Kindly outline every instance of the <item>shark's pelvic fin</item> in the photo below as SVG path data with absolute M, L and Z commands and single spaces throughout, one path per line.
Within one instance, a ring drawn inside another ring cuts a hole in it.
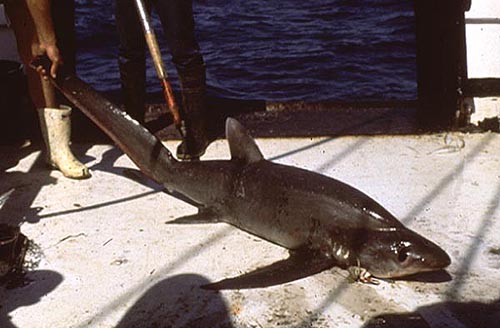
M 259 288 L 277 285 L 289 282 L 315 274 L 334 266 L 335 262 L 331 258 L 327 258 L 318 253 L 312 253 L 309 251 L 299 251 L 295 252 L 290 252 L 290 258 L 276 262 L 268 266 L 263 267 L 237 277 L 225 279 L 211 284 L 201 286 L 200 288 L 212 290 L 235 289 L 240 289 Z
M 246 129 L 236 120 L 232 118 L 228 118 L 226 121 L 226 136 L 229 144 L 231 155 L 233 160 L 237 160 L 241 161 L 246 164 L 251 163 L 257 162 L 263 160 L 264 158 L 255 141 L 248 133 Z
M 200 208 L 197 214 L 180 217 L 171 221 L 164 222 L 167 224 L 194 224 L 215 223 L 222 222 L 219 215 L 211 209 L 205 208 Z

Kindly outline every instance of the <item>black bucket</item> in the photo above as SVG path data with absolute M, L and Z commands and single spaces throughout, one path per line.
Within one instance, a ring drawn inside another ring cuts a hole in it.
M 27 92 L 27 82 L 26 77 L 23 71 L 23 65 L 17 62 L 8 60 L 0 60 L 0 144 L 7 144 L 21 140 L 28 137 L 32 128 L 34 112 Z
M 9 226 L 5 224 L 0 224 L 0 283 L 9 273 L 22 273 L 24 260 L 29 243 L 29 240 L 20 231 L 19 226 Z

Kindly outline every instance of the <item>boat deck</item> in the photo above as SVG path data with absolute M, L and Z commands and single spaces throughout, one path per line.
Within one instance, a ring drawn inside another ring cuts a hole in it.
M 165 193 L 160 185 L 133 173 L 135 165 L 113 145 L 76 143 L 75 152 L 91 169 L 93 178 L 77 181 L 64 178 L 59 171 L 47 171 L 41 151 L 33 145 L 20 149 L 13 146 L 2 147 L 0 193 L 14 190 L 0 210 L 2 220 L 12 223 L 24 222 L 20 229 L 37 245 L 28 256 L 32 268 L 26 277 L 31 281 L 24 287 L 0 290 L 0 327 L 346 327 L 495 327 L 500 317 L 500 173 L 500 135 L 493 133 L 466 134 L 458 132 L 420 135 L 277 138 L 258 138 L 257 142 L 268 159 L 316 171 L 349 183 L 376 199 L 406 225 L 439 244 L 451 255 L 452 263 L 447 272 L 424 276 L 412 281 L 382 282 L 379 286 L 348 282 L 346 271 L 337 268 L 294 282 L 267 288 L 217 292 L 202 290 L 199 285 L 239 274 L 287 257 L 286 250 L 224 224 L 178 226 L 164 224 L 178 217 L 195 213 L 195 208 Z M 230 158 L 226 140 L 219 140 L 210 146 L 204 160 Z M 179 141 L 169 139 L 165 144 L 173 152 Z

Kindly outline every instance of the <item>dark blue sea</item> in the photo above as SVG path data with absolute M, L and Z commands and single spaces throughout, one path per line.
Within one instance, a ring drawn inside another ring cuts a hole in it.
M 194 0 L 194 7 L 197 38 L 200 44 L 206 64 L 209 93 L 214 96 L 251 100 L 298 101 L 334 101 L 407 100 L 416 98 L 416 72 L 414 18 L 411 0 Z M 100 91 L 115 93 L 119 88 L 119 77 L 117 63 L 117 40 L 114 21 L 114 0 L 76 0 L 76 12 L 78 51 L 78 74 Z M 175 88 L 178 88 L 176 74 L 163 38 L 159 21 L 153 11 L 153 22 L 170 78 Z M 148 76 L 148 92 L 161 91 L 153 65 L 149 61 Z

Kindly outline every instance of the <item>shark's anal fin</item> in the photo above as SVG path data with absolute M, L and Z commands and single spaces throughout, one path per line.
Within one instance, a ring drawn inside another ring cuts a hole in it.
M 200 208 L 198 213 L 196 214 L 180 217 L 171 221 L 164 222 L 167 224 L 194 224 L 215 223 L 222 222 L 219 215 L 211 209 L 205 208 Z
M 259 288 L 272 286 L 289 282 L 299 279 L 307 277 L 333 267 L 335 264 L 334 260 L 325 257 L 317 253 L 313 253 L 306 251 L 293 251 L 287 259 L 276 262 L 268 266 L 263 267 L 237 277 L 225 279 L 214 283 L 201 286 L 200 288 L 212 290 L 235 289 L 240 289 Z

